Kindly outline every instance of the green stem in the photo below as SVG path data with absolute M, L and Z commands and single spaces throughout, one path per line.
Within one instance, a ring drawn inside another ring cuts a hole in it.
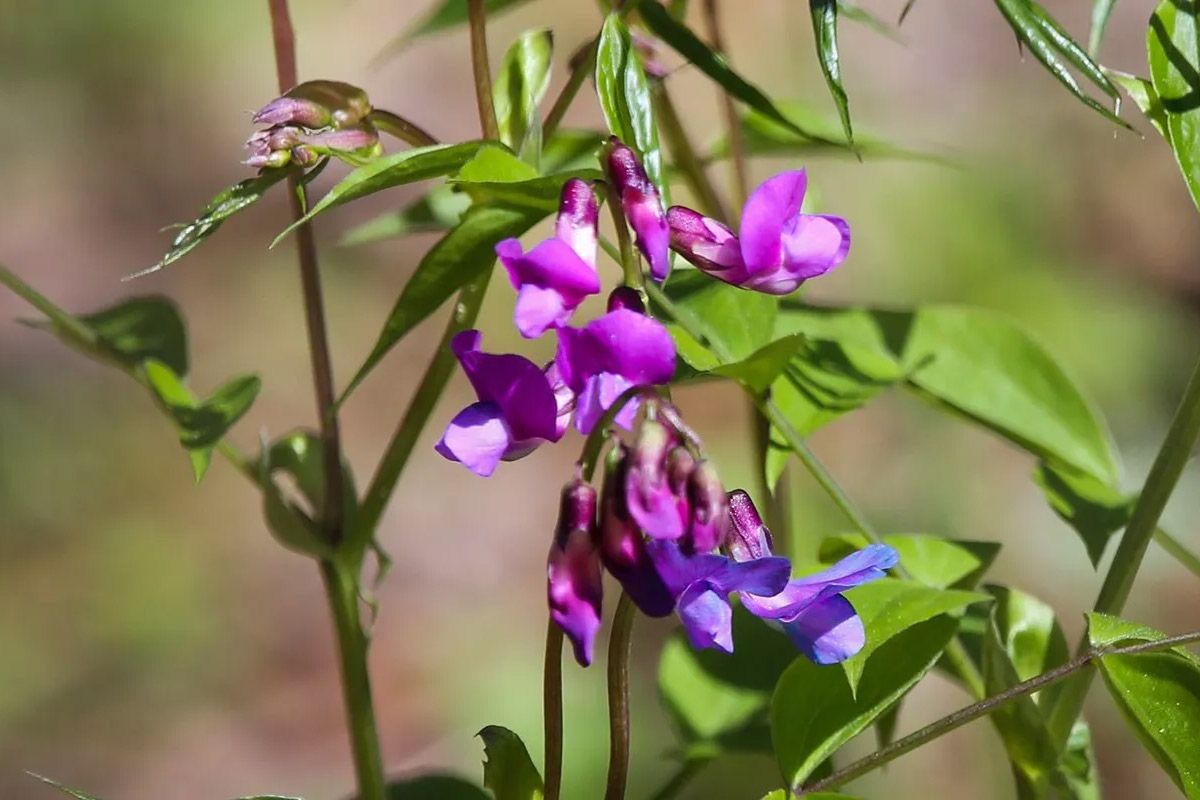
M 566 83 L 547 114 L 543 126 L 543 139 L 547 142 L 558 128 L 567 111 L 577 95 L 587 77 L 594 68 L 599 41 L 599 36 L 581 49 L 570 61 L 571 72 Z
M 562 657 L 563 635 L 560 627 L 550 618 L 547 627 L 544 662 L 543 687 L 544 763 L 545 800 L 559 800 L 561 788 L 563 740 Z
M 610 751 L 605 800 L 624 800 L 629 758 L 630 723 L 629 716 L 629 662 L 632 630 L 636 609 L 628 595 L 623 592 L 618 603 L 612 625 L 607 667 L 610 743 Z
M 695 757 L 685 760 L 667 782 L 652 796 L 651 800 L 670 800 L 678 795 L 691 781 L 713 758 L 707 757 Z
M 739 209 L 743 206 L 748 195 L 748 187 L 749 179 L 742 132 L 735 104 L 731 95 L 726 92 L 720 92 L 722 112 L 725 120 L 729 142 L 732 169 L 731 174 L 734 201 Z M 722 37 L 716 0 L 704 0 L 703 13 L 707 26 L 711 46 L 718 54 L 723 54 L 725 50 Z M 736 225 L 737 219 L 728 219 L 728 223 Z
M 344 703 L 358 783 L 357 800 L 384 800 L 386 792 L 366 656 L 369 643 L 362 627 L 358 602 L 358 583 L 356 575 L 345 573 L 334 561 L 321 561 L 321 572 L 334 625 L 340 659 L 340 669 Z
M 1164 509 L 1200 436 L 1200 361 L 1198 361 L 1167 433 L 1136 502 L 1129 521 L 1094 605 L 1095 612 L 1116 615 L 1120 613 L 1130 593 L 1150 540 L 1154 536 Z M 1062 688 L 1049 714 L 1048 727 L 1059 751 L 1063 750 L 1071 729 L 1082 710 L 1092 678 L 1090 673 L 1080 675 Z M 1080 644 L 1080 652 L 1087 646 L 1086 633 Z
M 398 138 L 415 147 L 429 146 L 437 144 L 438 140 L 422 128 L 409 120 L 391 112 L 380 109 L 373 109 L 368 116 L 369 121 L 379 130 Z
M 1092 670 L 1082 671 L 1098 658 L 1110 656 L 1128 656 L 1156 652 L 1200 641 L 1200 630 L 1155 641 L 1124 646 L 1089 649 L 1076 658 L 1061 666 L 952 713 L 835 772 L 827 777 L 796 790 L 799 796 L 814 792 L 834 789 L 884 765 L 909 752 L 974 720 L 986 715 L 1015 700 L 1032 694 L 1077 674 L 1091 674 Z
M 1153 538 L 1163 550 L 1174 558 L 1194 575 L 1200 578 L 1200 557 L 1183 543 L 1162 528 L 1156 528 Z
M 644 297 L 646 293 L 645 283 L 624 216 L 620 197 L 610 179 L 607 183 L 607 201 L 612 217 L 617 236 L 625 285 L 635 289 Z
M 675 166 L 679 170 L 690 190 L 695 196 L 703 214 L 721 220 L 729 220 L 728 212 L 700 160 L 683 126 L 673 101 L 665 85 L 660 80 L 651 83 L 655 115 Z
M 499 140 L 499 130 L 494 106 L 486 32 L 486 14 L 484 0 L 467 0 L 473 75 L 479 116 L 483 135 L 486 139 Z

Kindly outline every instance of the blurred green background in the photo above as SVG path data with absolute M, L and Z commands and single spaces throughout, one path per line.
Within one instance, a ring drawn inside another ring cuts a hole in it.
M 261 525 L 257 498 L 223 462 L 197 487 L 172 431 L 137 387 L 17 322 L 32 312 L 0 291 L 0 797 L 51 797 L 22 772 L 33 769 L 112 800 L 223 798 L 269 791 L 315 798 L 344 796 L 352 783 L 328 619 L 314 565 L 277 547 Z M 826 208 L 852 220 L 856 246 L 844 268 L 810 287 L 813 299 L 903 306 L 939 300 L 975 304 L 1008 312 L 1050 349 L 1108 417 L 1130 489 L 1145 474 L 1200 343 L 1200 225 L 1167 148 L 1139 118 L 1145 138 L 1120 131 L 1082 107 L 1019 51 L 991 3 L 920 1 L 895 40 L 843 22 L 843 68 L 858 126 L 949 157 L 954 165 L 815 158 L 805 164 Z M 218 189 L 248 174 L 239 164 L 252 110 L 275 95 L 266 3 L 241 0 L 151 4 L 134 0 L 0 0 L 0 173 L 6 181 L 0 259 L 70 310 L 98 309 L 131 292 L 168 294 L 189 318 L 194 388 L 205 393 L 236 372 L 259 371 L 265 389 L 234 437 L 245 447 L 314 419 L 293 244 L 265 248 L 288 214 L 281 192 L 230 222 L 213 241 L 166 272 L 123 285 L 118 278 L 156 261 L 170 236 L 157 229 L 190 216 Z M 380 531 L 396 565 L 383 585 L 372 659 L 386 763 L 397 773 L 434 766 L 477 776 L 482 750 L 473 733 L 488 723 L 512 727 L 539 753 L 545 554 L 561 483 L 580 444 L 575 435 L 483 481 L 434 455 L 428 431 Z M 881 529 L 1003 541 L 993 580 L 1012 581 L 1055 604 L 1072 639 L 1100 582 L 1076 536 L 1051 513 L 1028 477 L 1032 460 L 991 436 L 950 420 L 910 398 L 891 394 L 816 434 L 813 446 Z M 446 141 L 476 135 L 465 33 L 429 37 L 380 66 L 369 63 L 392 36 L 426 12 L 426 0 L 296 0 L 301 77 L 336 77 L 367 87 L 375 104 L 411 117 Z M 349 379 L 431 236 L 349 250 L 335 245 L 349 227 L 415 196 L 416 188 L 389 192 L 326 216 L 318 226 L 338 381 Z M 777 98 L 802 100 L 833 113 L 814 59 L 806 4 L 792 0 L 724 2 L 731 60 Z M 980 722 L 902 760 L 858 787 L 867 798 L 1007 798 L 1013 793 L 998 738 Z M 371 471 L 441 329 L 440 315 L 398 346 L 345 409 L 344 435 L 361 483 Z M 567 798 L 597 797 L 607 757 L 602 670 L 567 667 Z M 635 645 L 633 798 L 657 786 L 675 744 L 653 689 L 657 651 L 670 623 L 639 623 Z M 1176 791 L 1126 730 L 1100 691 L 1089 707 L 1107 797 L 1168 798 Z M 1152 548 L 1126 615 L 1172 632 L 1197 627 L 1200 583 Z M 730 485 L 749 480 L 747 422 L 735 388 L 681 391 L 683 410 L 707 438 Z M 595 5 L 534 0 L 491 25 L 493 62 L 521 29 L 552 24 L 558 48 L 551 97 L 565 79 L 565 58 L 599 26 Z M 769 759 L 743 758 L 707 768 L 690 798 L 755 798 L 779 781 Z M 1108 66 L 1145 73 L 1144 30 L 1152 2 L 1120 2 L 1101 58 Z M 704 78 L 684 68 L 668 80 L 698 142 L 717 136 L 717 94 Z M 844 523 L 808 479 L 794 475 L 797 525 L 809 549 Z M 903 706 L 901 730 L 913 729 L 968 699 L 934 675 Z M 1191 468 L 1168 511 L 1167 528 L 1200 548 L 1200 474 Z M 483 315 L 490 347 L 519 346 L 509 323 L 511 292 L 497 283 Z M 1090 3 L 1050 2 L 1046 6 L 1083 39 Z M 434 420 L 438 428 L 469 396 L 457 378 Z M 567 122 L 598 124 L 594 99 L 585 94 Z M 902 0 L 864 4 L 885 19 L 896 19 Z M 798 161 L 755 161 L 757 180 Z M 869 734 L 849 749 L 867 753 Z

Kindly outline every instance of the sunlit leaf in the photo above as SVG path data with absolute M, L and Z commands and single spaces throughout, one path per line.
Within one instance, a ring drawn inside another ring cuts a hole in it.
M 537 167 L 539 162 L 542 139 L 542 130 L 538 107 L 549 86 L 553 38 L 549 29 L 538 29 L 522 33 L 507 52 L 495 81 L 493 91 L 495 112 L 502 140 L 525 160 Z
M 1183 6 L 1176 0 L 1162 0 L 1155 9 L 1147 33 L 1150 77 L 1165 114 L 1168 139 L 1194 202 L 1200 209 L 1200 49 L 1199 23 L 1192 5 Z
M 458 224 L 462 215 L 471 206 L 471 198 L 451 185 L 444 185 L 436 188 L 400 210 L 387 212 L 348 231 L 339 242 L 342 246 L 354 246 L 407 236 L 411 234 L 446 231 Z
M 1111 13 L 1117 0 L 1093 0 L 1093 5 L 1091 17 L 1091 26 L 1089 34 L 1088 52 L 1091 57 L 1097 57 Z
M 638 55 L 632 45 L 628 29 L 618 14 L 610 13 L 605 21 L 598 44 L 595 77 L 597 96 L 609 130 L 637 153 L 650 180 L 657 186 L 665 204 L 669 201 L 657 128 L 654 118 L 649 83 Z M 643 13 L 657 5 L 648 2 L 643 9 Z
M 1000 550 L 1000 544 L 995 542 L 952 540 L 926 534 L 883 535 L 882 541 L 898 551 L 901 566 L 919 583 L 939 589 L 971 589 L 977 584 Z M 844 533 L 823 539 L 819 549 L 819 559 L 824 563 L 835 562 L 868 545 L 867 537 L 857 533 Z
M 542 778 L 534 765 L 522 740 L 512 731 L 499 726 L 486 726 L 478 734 L 483 740 L 485 749 L 484 784 L 493 794 L 496 800 L 540 800 L 544 794 L 544 786 Z
M 1158 95 L 1151 82 L 1147 79 L 1130 74 L 1106 68 L 1106 73 L 1114 83 L 1121 87 L 1159 133 L 1170 143 L 1170 134 L 1167 127 L 1167 119 L 1166 112 Z
M 848 106 L 848 101 L 841 77 L 837 32 L 838 12 L 838 3 L 834 0 L 810 0 L 810 9 L 818 58 L 822 71 L 838 112 L 847 141 L 853 143 L 854 137 Z
M 778 298 L 760 293 L 743 290 L 712 279 L 695 270 L 674 270 L 663 289 L 679 315 L 686 315 L 693 327 L 705 333 L 706 342 L 699 342 L 677 324 L 668 324 L 677 345 L 680 357 L 696 370 L 707 371 L 723 363 L 730 363 L 748 358 L 773 340 L 774 324 L 778 306 Z

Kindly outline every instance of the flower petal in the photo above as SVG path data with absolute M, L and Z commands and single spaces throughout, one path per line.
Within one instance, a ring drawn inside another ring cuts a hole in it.
M 812 278 L 830 271 L 844 260 L 850 248 L 850 232 L 848 223 L 842 218 L 830 215 L 817 215 L 799 214 L 790 225 L 786 225 L 782 238 L 783 263 L 788 272 L 802 279 Z
M 494 403 L 499 407 L 514 439 L 520 440 L 537 438 L 555 441 L 559 438 L 556 431 L 557 404 L 554 392 L 543 371 L 527 358 L 513 354 L 491 354 L 480 351 L 481 337 L 479 331 L 470 330 L 457 333 L 450 345 L 459 360 L 480 401 Z
M 562 325 L 569 321 L 572 310 L 565 305 L 563 295 L 553 289 L 545 288 L 527 283 L 518 290 L 514 311 L 514 324 L 523 337 L 531 339 L 539 337 L 548 329 L 554 326 Z
M 829 568 L 820 572 L 794 579 L 792 583 L 800 585 L 819 585 L 825 587 L 836 587 L 839 592 L 886 576 L 886 570 L 896 566 L 900 558 L 895 549 L 886 544 L 872 544 L 840 560 Z
M 600 373 L 589 378 L 577 398 L 575 418 L 577 430 L 585 435 L 591 432 L 604 414 L 620 396 L 633 385 L 621 376 L 608 373 Z M 615 423 L 626 429 L 630 429 L 637 412 L 638 400 L 634 398 L 626 402 L 614 419 Z
M 842 662 L 860 652 L 865 643 L 865 631 L 861 620 L 848 600 L 839 594 L 825 599 L 811 605 L 795 618 L 782 621 L 785 632 L 801 652 L 815 663 L 823 665 Z
M 678 614 L 683 623 L 692 646 L 698 649 L 720 649 L 727 653 L 733 653 L 732 628 L 732 610 L 726 598 L 701 584 L 696 584 L 683 593 L 678 602 Z
M 547 569 L 548 602 L 552 619 L 561 627 L 572 642 L 576 659 L 584 667 L 592 662 L 595 636 L 599 629 L 602 587 L 599 555 L 591 541 L 587 530 L 577 530 L 570 533 L 562 547 L 556 542 L 551 546 Z
M 461 462 L 477 475 L 486 477 L 491 475 L 512 444 L 512 436 L 498 406 L 492 403 L 479 402 L 466 407 L 450 422 L 435 449 L 448 460 Z
M 783 261 L 783 236 L 792 221 L 799 213 L 806 190 L 806 174 L 804 170 L 797 170 L 776 175 L 759 185 L 748 198 L 743 210 L 740 233 L 741 251 L 746 267 L 751 274 L 780 266 Z
M 790 561 L 785 557 L 772 556 L 745 562 L 737 562 L 724 557 L 719 557 L 724 562 L 719 570 L 714 571 L 707 579 L 710 584 L 727 592 L 742 591 L 762 597 L 769 597 L 779 594 L 787 586 L 791 568 Z

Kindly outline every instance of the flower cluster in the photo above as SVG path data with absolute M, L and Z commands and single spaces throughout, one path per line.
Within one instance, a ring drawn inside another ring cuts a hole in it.
M 873 544 L 817 574 L 792 579 L 790 561 L 773 554 L 770 535 L 748 495 L 742 489 L 726 493 L 712 463 L 696 456 L 693 435 L 653 418 L 645 420 L 632 447 L 618 442 L 609 454 L 598 509 L 595 490 L 577 478 L 566 486 L 560 520 L 548 560 L 548 597 L 552 616 L 572 641 L 578 663 L 589 665 L 600 620 L 602 568 L 610 572 L 641 611 L 655 618 L 677 613 L 693 646 L 733 652 L 731 595 L 736 595 L 745 609 L 761 618 L 778 623 L 801 652 L 818 664 L 839 663 L 861 650 L 865 641 L 862 623 L 843 593 L 853 587 L 882 577 L 898 560 L 894 548 Z M 676 418 L 672 409 L 664 419 Z
M 303 167 L 313 166 L 321 156 L 335 156 L 355 165 L 365 163 L 379 156 L 383 152 L 377 131 L 368 118 L 372 109 L 365 91 L 349 84 L 328 80 L 315 80 L 302 83 L 272 101 L 254 114 L 253 124 L 267 126 L 251 135 L 245 144 L 251 153 L 244 163 L 254 168 L 279 168 L 293 163 Z

